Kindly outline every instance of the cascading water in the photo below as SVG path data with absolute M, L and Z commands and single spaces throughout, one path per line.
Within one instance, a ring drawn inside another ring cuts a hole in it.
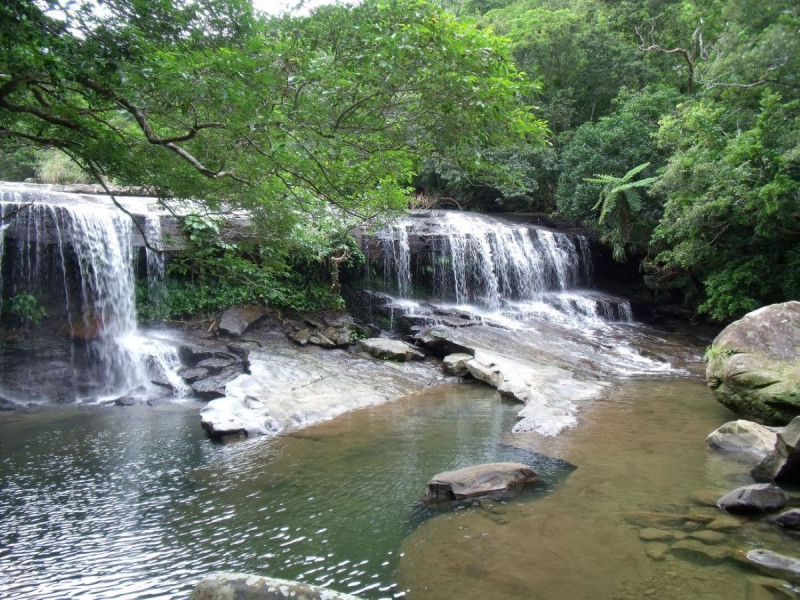
M 473 214 L 441 211 L 433 211 L 397 223 L 377 233 L 372 242 L 377 248 L 366 253 L 380 255 L 377 265 L 382 271 L 384 291 L 405 300 L 406 308 L 414 309 L 411 290 L 425 290 L 437 305 L 450 304 L 465 310 L 517 320 L 538 317 L 562 322 L 605 321 L 631 321 L 631 309 L 626 300 L 591 291 L 592 264 L 588 241 L 583 236 L 563 234 L 527 225 L 521 225 Z M 410 241 L 417 239 L 418 251 L 412 254 Z
M 46 335 L 39 342 L 40 354 L 58 358 L 59 376 L 67 379 L 61 400 L 119 395 L 135 392 L 147 393 L 153 389 L 152 380 L 157 378 L 176 385 L 179 380 L 173 373 L 180 364 L 175 349 L 159 340 L 144 338 L 137 331 L 134 285 L 134 254 L 131 246 L 132 220 L 115 209 L 96 202 L 78 203 L 64 200 L 54 193 L 26 194 L 12 190 L 0 190 L 3 229 L 0 240 L 0 291 L 10 306 L 18 298 L 27 298 L 29 307 L 38 307 L 47 317 L 40 329 L 47 328 Z M 26 347 L 24 353 L 31 362 L 29 382 L 22 386 L 24 399 L 39 400 L 37 379 L 47 375 L 38 372 L 40 355 Z M 156 278 L 163 274 L 163 262 L 148 257 L 149 278 L 157 286 Z M 5 381 L 0 381 L 6 394 L 19 397 L 19 390 L 9 391 Z
M 672 367 L 665 362 L 645 357 L 632 346 L 643 333 L 634 324 L 630 304 L 627 300 L 592 289 L 592 259 L 589 242 L 584 236 L 557 232 L 544 228 L 476 214 L 446 211 L 425 211 L 412 214 L 407 218 L 364 239 L 369 270 L 379 272 L 369 280 L 384 285 L 371 294 L 371 309 L 386 318 L 390 327 L 398 327 L 409 333 L 429 326 L 466 327 L 477 323 L 515 331 L 519 351 L 530 356 L 550 354 L 552 363 L 574 365 L 592 364 L 605 373 L 622 376 L 670 372 Z M 502 342 L 485 331 L 480 335 L 473 327 L 471 337 L 478 336 L 496 352 L 508 351 L 508 334 Z

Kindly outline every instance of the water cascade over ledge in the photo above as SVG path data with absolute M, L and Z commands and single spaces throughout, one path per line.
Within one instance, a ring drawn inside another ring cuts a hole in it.
M 137 330 L 134 269 L 136 257 L 132 247 L 133 224 L 130 218 L 114 207 L 97 202 L 74 201 L 69 195 L 50 192 L 35 193 L 0 188 L 0 213 L 3 219 L 0 234 L 0 307 L 11 319 L 16 318 L 26 330 L 31 324 L 32 311 L 40 311 L 41 325 L 25 332 L 25 347 L 14 348 L 14 336 L 4 349 L 1 394 L 22 401 L 92 399 L 130 394 L 153 395 L 153 378 L 164 379 L 177 390 L 183 385 L 174 373 L 180 362 L 174 348 L 158 339 L 144 336 Z M 159 286 L 163 277 L 163 261 L 159 254 L 147 252 L 148 285 Z M 58 377 L 61 389 L 54 399 L 52 390 L 43 391 L 42 381 Z M 158 240 L 157 219 L 147 219 L 149 238 Z M 13 362 L 7 355 L 14 352 Z

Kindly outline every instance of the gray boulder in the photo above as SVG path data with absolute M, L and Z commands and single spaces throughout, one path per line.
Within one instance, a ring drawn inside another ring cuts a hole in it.
M 725 328 L 715 339 L 709 352 L 706 373 L 707 381 L 717 400 L 739 415 L 767 423 L 783 424 L 800 414 L 800 301 L 791 301 L 764 307 L 752 312 Z
M 261 306 L 253 305 L 235 307 L 225 310 L 220 316 L 216 331 L 219 334 L 232 337 L 240 337 L 251 326 L 266 316 L 268 313 L 267 309 Z
M 707 445 L 713 449 L 729 452 L 748 454 L 761 458 L 767 455 L 774 449 L 777 438 L 777 434 L 774 430 L 754 422 L 745 420 L 736 420 L 724 424 L 712 432 L 706 439 Z
M 290 597 L 299 600 L 359 600 L 354 596 L 305 583 L 240 573 L 216 573 L 207 576 L 197 585 L 188 600 L 285 600 Z
M 509 493 L 521 490 L 524 486 L 539 483 L 540 479 L 534 471 L 526 465 L 519 463 L 507 462 L 503 463 L 491 463 L 463 468 L 458 470 L 445 472 L 435 475 L 429 482 L 427 487 L 426 500 L 432 502 L 438 502 L 458 500 L 482 496 L 505 495 Z
M 752 477 L 759 481 L 778 481 L 790 483 L 800 483 L 800 417 L 796 417 L 776 435 L 776 442 L 771 452 L 764 457 L 751 471 Z
M 366 338 L 358 341 L 357 345 L 359 349 L 378 359 L 389 360 L 403 362 L 414 359 L 423 359 L 424 355 L 408 343 L 397 340 L 382 338 Z
M 772 484 L 766 483 L 743 486 L 734 490 L 723 496 L 716 502 L 719 507 L 730 512 L 754 513 L 774 511 L 783 508 L 788 502 L 788 495 L 782 489 Z
M 787 529 L 796 531 L 800 529 L 800 509 L 791 509 L 784 512 L 777 516 L 773 521 L 777 524 Z

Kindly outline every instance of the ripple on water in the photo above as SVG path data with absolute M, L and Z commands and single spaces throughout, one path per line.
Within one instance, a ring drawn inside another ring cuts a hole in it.
M 49 600 L 66 597 L 119 598 L 184 598 L 202 574 L 215 570 L 249 571 L 325 585 L 368 598 L 403 597 L 394 577 L 400 543 L 431 513 L 418 502 L 429 477 L 437 472 L 492 460 L 520 460 L 519 450 L 500 445 L 500 437 L 511 428 L 518 405 L 503 403 L 491 389 L 481 386 L 453 386 L 429 391 L 403 401 L 360 411 L 291 436 L 225 445 L 211 444 L 200 429 L 195 408 L 173 404 L 154 407 L 95 407 L 26 416 L 0 422 L 0 554 L 3 560 L 0 589 L 19 600 Z M 536 466 L 554 486 L 567 472 L 562 465 L 542 463 Z

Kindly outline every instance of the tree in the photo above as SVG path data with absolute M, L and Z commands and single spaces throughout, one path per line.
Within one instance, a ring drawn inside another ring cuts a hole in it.
M 592 211 L 599 211 L 597 222 L 603 232 L 603 239 L 611 245 L 615 259 L 622 262 L 625 258 L 625 246 L 630 240 L 631 227 L 637 215 L 642 209 L 642 200 L 639 190 L 650 187 L 658 178 L 652 177 L 636 180 L 635 177 L 650 166 L 649 162 L 634 167 L 621 177 L 604 174 L 598 174 L 590 178 L 586 178 L 587 182 L 603 185 L 597 203 L 592 207 Z
M 107 0 L 104 11 L 94 11 L 90 2 L 43 5 L 14 0 L 3 5 L 0 41 L 0 142 L 20 141 L 64 150 L 97 179 L 112 177 L 121 183 L 154 187 L 163 198 L 200 197 L 210 208 L 248 209 L 263 226 L 271 221 L 276 234 L 297 218 L 323 219 L 332 206 L 341 215 L 361 218 L 405 206 L 408 185 L 423 156 L 446 155 L 467 170 L 492 168 L 483 149 L 512 138 L 542 139 L 544 128 L 518 101 L 526 85 L 511 62 L 505 42 L 460 22 L 420 0 L 367 1 L 356 7 L 324 6 L 308 17 L 260 19 L 245 0 L 176 0 L 154 4 L 137 0 Z M 63 12 L 59 20 L 51 14 L 56 7 Z

